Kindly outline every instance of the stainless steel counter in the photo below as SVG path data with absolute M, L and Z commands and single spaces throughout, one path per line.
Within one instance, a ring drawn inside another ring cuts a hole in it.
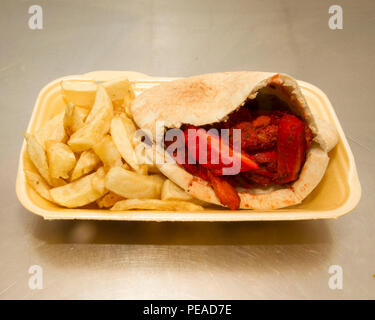
M 0 299 L 111 298 L 117 299 L 218 298 L 236 299 L 281 298 L 375 298 L 375 235 L 374 190 L 375 111 L 373 93 L 375 42 L 374 1 L 263 1 L 37 1 L 43 10 L 43 30 L 31 30 L 28 25 L 30 1 L 4 0 L 0 9 L 0 37 L 2 45 L 0 53 L 0 175 Z M 254 70 L 285 72 L 316 85 L 326 92 L 336 110 L 354 154 L 363 190 L 361 202 L 353 212 L 336 220 L 318 221 L 256 223 L 136 223 L 60 221 L 45 221 L 25 210 L 18 201 L 14 190 L 19 151 L 38 91 L 48 82 L 60 76 L 104 69 L 109 70 L 133 70 L 156 76 L 184 76 L 215 71 Z M 343 11 L 343 30 L 332 30 L 328 27 L 329 7 L 333 4 L 341 4 Z M 343 270 L 343 290 L 330 290 L 328 268 L 338 264 Z M 34 265 L 41 266 L 43 273 L 43 289 L 31 290 L 29 268 Z

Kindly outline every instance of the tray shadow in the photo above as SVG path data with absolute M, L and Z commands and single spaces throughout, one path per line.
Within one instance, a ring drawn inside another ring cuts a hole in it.
M 224 271 L 229 269 L 233 272 L 246 270 L 259 271 L 259 273 L 287 272 L 298 266 L 301 271 L 308 272 L 313 268 L 325 268 L 330 260 L 333 244 L 329 228 L 329 222 L 324 220 L 306 221 L 272 222 L 189 223 L 175 222 L 122 222 L 100 221 L 46 221 L 34 216 L 29 218 L 32 226 L 29 230 L 37 245 L 35 249 L 41 264 L 51 264 L 59 268 L 85 269 L 97 267 L 120 271 L 137 269 L 142 272 L 151 268 L 165 268 L 179 271 L 181 267 L 189 269 L 193 268 Z
M 257 222 L 221 222 L 217 223 L 203 222 L 124 222 L 102 221 L 45 221 L 37 218 L 34 225 L 33 232 L 35 237 L 49 244 L 74 243 L 97 244 L 118 244 L 189 245 L 272 245 L 295 244 L 329 244 L 331 240 L 330 233 L 327 226 L 327 221 L 322 220 L 312 221 Z

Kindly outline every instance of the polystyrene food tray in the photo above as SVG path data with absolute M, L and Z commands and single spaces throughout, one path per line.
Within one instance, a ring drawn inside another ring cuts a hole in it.
M 197 212 L 149 211 L 134 210 L 130 211 L 113 211 L 87 208 L 71 209 L 60 207 L 40 197 L 27 183 L 24 176 L 23 169 L 32 167 L 23 143 L 20 156 L 16 187 L 17 196 L 24 207 L 30 211 L 47 219 L 76 219 L 138 221 L 262 221 L 289 220 L 324 219 L 336 218 L 349 212 L 358 204 L 361 194 L 361 189 L 353 155 L 343 131 L 332 106 L 326 95 L 318 88 L 306 82 L 298 81 L 304 95 L 313 113 L 330 122 L 335 126 L 339 134 L 339 141 L 337 145 L 329 154 L 330 162 L 324 177 L 320 183 L 314 190 L 301 204 L 287 208 L 268 211 L 252 210 L 239 210 L 235 211 L 215 209 L 209 209 Z M 97 71 L 82 75 L 68 76 L 54 80 L 43 88 L 39 94 L 27 130 L 29 132 L 34 132 L 48 120 L 66 108 L 62 97 L 59 84 L 64 79 L 90 79 L 100 82 L 109 80 L 124 76 L 129 78 L 133 85 L 136 95 L 149 88 L 166 81 L 174 80 L 176 78 L 152 77 L 137 72 L 119 71 Z

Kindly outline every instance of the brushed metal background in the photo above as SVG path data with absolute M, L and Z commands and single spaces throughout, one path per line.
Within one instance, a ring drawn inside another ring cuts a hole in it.
M 284 298 L 375 298 L 375 275 L 374 151 L 375 145 L 373 84 L 375 47 L 374 40 L 375 21 L 373 17 L 375 1 L 338 1 L 344 11 L 344 29 L 333 31 L 328 28 L 328 8 L 332 3 L 325 1 L 269 0 L 241 1 L 37 1 L 44 11 L 44 29 L 33 31 L 28 28 L 28 8 L 34 2 L 3 0 L 0 9 L 0 147 L 0 299 L 111 298 L 115 299 L 220 298 L 235 299 Z M 363 190 L 362 199 L 355 211 L 337 220 L 259 223 L 143 223 L 44 221 L 28 212 L 19 204 L 14 189 L 18 156 L 23 137 L 37 94 L 46 83 L 63 75 L 78 74 L 100 69 L 133 70 L 156 76 L 185 76 L 199 73 L 248 69 L 285 72 L 320 87 L 329 97 L 338 115 L 354 154 Z M 329 265 L 340 265 L 344 272 L 344 290 L 332 290 L 328 288 Z M 43 290 L 31 290 L 28 285 L 30 265 L 43 267 Z

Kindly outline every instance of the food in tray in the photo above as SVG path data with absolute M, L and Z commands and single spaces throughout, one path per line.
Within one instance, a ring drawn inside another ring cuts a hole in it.
M 330 124 L 313 116 L 295 80 L 287 75 L 256 72 L 232 72 L 203 75 L 167 82 L 147 90 L 136 97 L 130 82 L 125 77 L 101 83 L 87 80 L 64 80 L 60 83 L 62 96 L 66 104 L 65 110 L 50 119 L 37 131 L 25 134 L 28 156 L 35 167 L 34 171 L 27 167 L 24 171 L 26 181 L 40 196 L 60 206 L 74 208 L 87 206 L 113 210 L 144 210 L 199 211 L 213 205 L 231 209 L 276 209 L 300 203 L 316 186 L 322 179 L 329 161 L 327 153 L 336 145 L 338 137 L 336 131 Z
M 136 153 L 136 146 L 142 142 L 134 138 L 137 128 L 131 117 L 130 106 L 135 97 L 131 83 L 124 77 L 99 84 L 93 81 L 64 80 L 60 83 L 61 93 L 66 103 L 65 111 L 51 118 L 35 133 L 25 133 L 28 157 L 35 167 L 34 171 L 24 168 L 25 180 L 41 197 L 58 205 L 69 208 L 76 208 L 88 205 L 93 205 L 103 209 L 120 210 L 140 209 L 147 210 L 177 210 L 190 211 L 203 210 L 202 202 L 196 202 L 182 189 L 168 180 L 151 164 L 139 163 Z
M 224 206 L 233 209 L 276 209 L 298 204 L 319 184 L 326 170 L 329 160 L 328 153 L 337 143 L 338 135 L 334 127 L 312 114 L 296 81 L 288 75 L 257 72 L 230 72 L 224 73 L 206 74 L 164 83 L 148 90 L 136 98 L 131 107 L 133 119 L 139 127 L 158 138 L 158 123 L 162 122 L 166 128 L 163 144 L 159 144 L 160 149 L 167 151 L 176 162 L 165 164 L 157 164 L 161 172 L 187 192 L 191 196 L 207 202 Z

